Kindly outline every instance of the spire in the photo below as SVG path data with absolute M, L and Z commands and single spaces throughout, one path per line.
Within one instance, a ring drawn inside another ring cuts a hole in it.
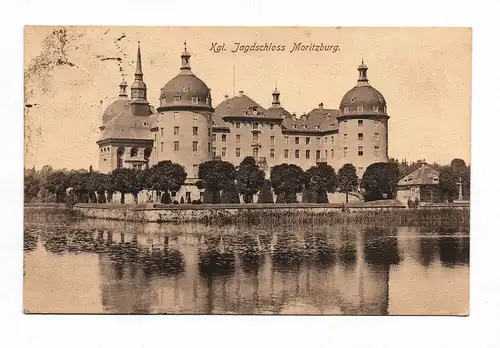
M 141 56 L 140 45 L 140 41 L 138 41 L 137 59 L 136 62 L 136 69 L 135 76 L 136 80 L 139 79 L 142 81 L 142 75 L 143 77 L 142 68 Z
M 358 67 L 359 74 L 358 83 L 357 85 L 369 85 L 367 76 L 367 72 L 368 68 L 367 67 L 364 63 L 364 59 L 362 56 L 362 60 L 361 63 Z
M 276 81 L 274 92 L 273 90 L 272 97 L 273 95 L 272 107 L 277 108 L 281 106 L 279 98 L 280 97 L 280 93 L 277 88 L 277 83 Z
M 189 52 L 187 50 L 187 43 L 188 42 L 184 41 L 184 50 L 181 56 L 181 70 L 188 71 L 190 71 L 191 70 L 190 63 L 189 61 L 191 56 Z
M 148 107 L 143 110 L 141 108 L 133 107 L 134 114 L 141 115 L 147 113 L 149 109 L 149 103 L 147 100 L 147 87 L 143 80 L 142 63 L 140 47 L 140 42 L 138 42 L 137 55 L 136 66 L 135 79 L 131 87 L 131 103 L 135 105 L 145 105 Z

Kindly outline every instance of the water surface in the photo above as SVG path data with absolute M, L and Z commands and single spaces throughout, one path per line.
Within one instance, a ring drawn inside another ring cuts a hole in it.
M 26 211 L 24 243 L 24 309 L 31 313 L 172 313 L 199 314 L 368 314 L 373 315 L 418 314 L 467 314 L 469 306 L 469 230 L 462 227 L 423 227 L 336 225 L 323 224 L 279 226 L 250 225 L 208 226 L 197 224 L 176 225 L 83 219 L 78 219 L 61 214 L 48 214 L 38 211 Z

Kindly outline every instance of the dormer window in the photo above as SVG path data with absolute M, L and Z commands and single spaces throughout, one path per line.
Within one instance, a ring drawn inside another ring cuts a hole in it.
M 343 111 L 345 112 L 343 113 L 348 113 L 349 111 L 349 107 L 348 106 L 344 106 Z
M 296 129 L 298 127 L 296 125 L 292 125 L 292 128 Z
M 304 129 L 308 129 L 308 126 L 306 125 L 303 126 Z
M 192 97 L 192 103 L 194 104 L 198 104 L 198 100 L 199 100 L 197 96 L 195 95 L 193 96 Z
M 373 107 L 373 111 L 376 112 L 378 112 L 378 105 L 374 105 Z
M 357 111 L 359 112 L 363 112 L 364 111 L 363 108 L 364 110 L 363 104 L 359 104 L 357 107 Z
M 180 95 L 175 95 L 174 98 L 174 103 L 180 103 Z
M 315 125 L 315 129 L 319 130 L 320 128 L 320 126 L 319 125 Z

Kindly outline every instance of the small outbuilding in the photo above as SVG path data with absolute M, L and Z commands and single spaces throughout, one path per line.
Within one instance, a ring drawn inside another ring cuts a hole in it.
M 397 185 L 397 199 L 403 203 L 408 205 L 408 200 L 416 201 L 417 197 L 420 202 L 437 202 L 440 200 L 438 188 L 439 186 L 439 172 L 424 162 L 421 167 L 402 178 Z

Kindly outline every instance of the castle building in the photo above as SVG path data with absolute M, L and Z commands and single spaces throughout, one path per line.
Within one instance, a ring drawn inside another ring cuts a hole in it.
M 119 96 L 105 111 L 102 117 L 101 136 L 99 140 L 99 170 L 106 173 L 121 167 L 142 169 L 164 160 L 170 160 L 183 165 L 187 173 L 186 186 L 173 198 L 198 199 L 204 194 L 195 187 L 199 164 L 217 157 L 237 165 L 247 156 L 253 156 L 268 177 L 272 166 L 283 163 L 295 164 L 306 170 L 318 163 L 327 163 L 337 171 L 346 163 L 352 163 L 357 169 L 359 178 L 371 163 L 388 161 L 388 125 L 387 104 L 383 95 L 368 83 L 367 68 L 363 61 L 358 67 L 359 77 L 355 86 L 344 95 L 338 109 L 326 108 L 323 103 L 309 112 L 299 116 L 286 110 L 281 103 L 277 85 L 272 93 L 270 106 L 266 108 L 247 96 L 243 91 L 231 98 L 226 95 L 223 101 L 213 109 L 210 88 L 192 72 L 190 60 L 191 56 L 185 45 L 181 57 L 181 67 L 177 75 L 167 82 L 160 92 L 160 104 L 156 109 L 147 101 L 147 87 L 143 80 L 140 46 L 138 50 L 135 80 L 131 87 L 131 100 L 127 95 L 125 82 L 121 82 Z

